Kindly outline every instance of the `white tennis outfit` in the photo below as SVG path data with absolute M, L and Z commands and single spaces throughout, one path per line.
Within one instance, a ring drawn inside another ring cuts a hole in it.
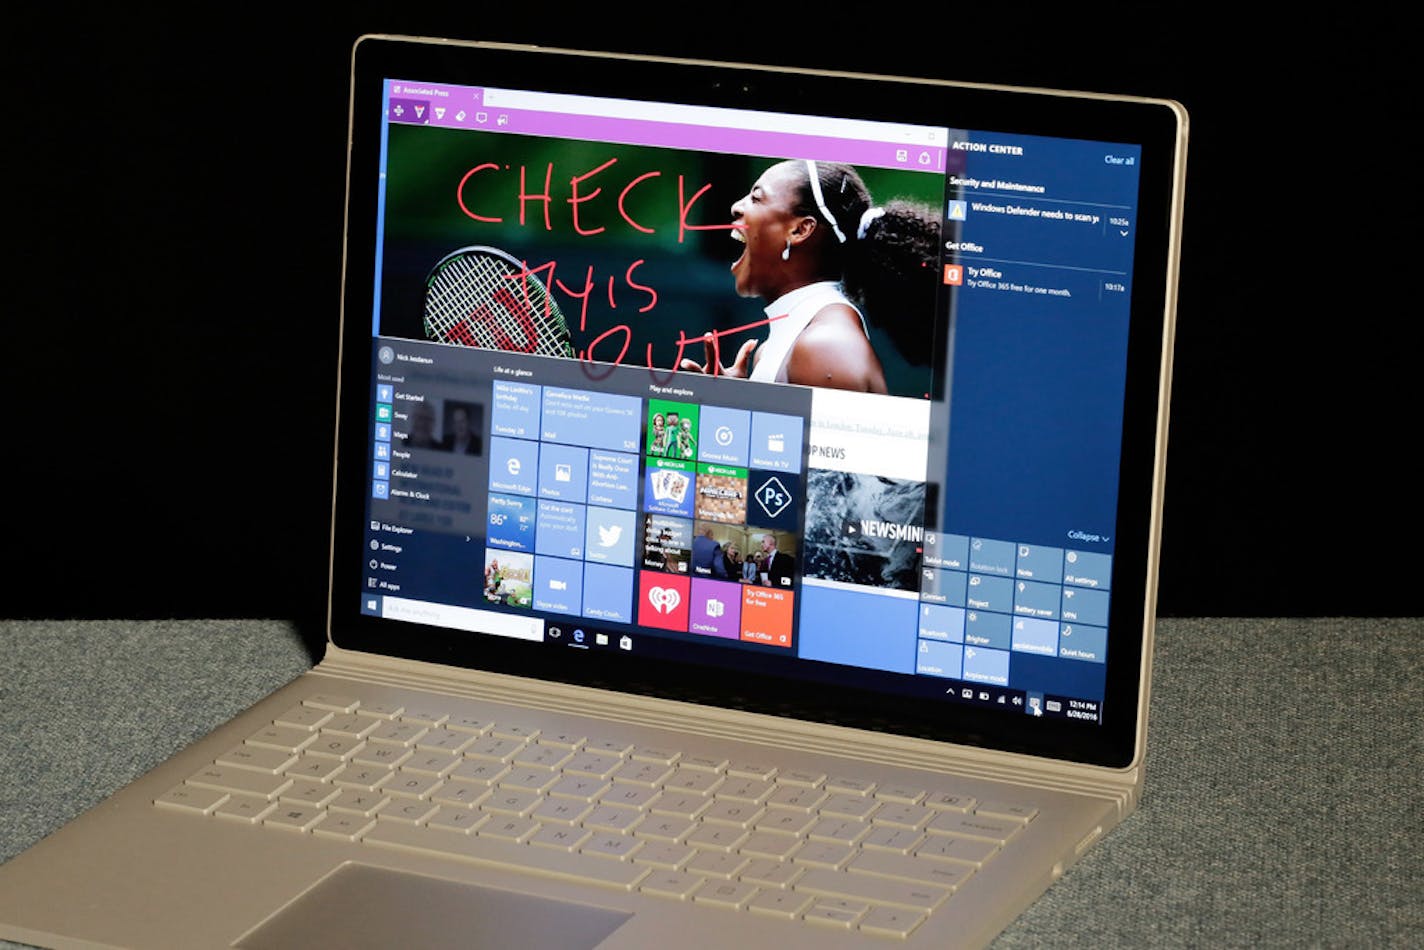
M 787 382 L 786 364 L 796 340 L 816 315 L 827 306 L 838 303 L 851 307 L 860 318 L 863 332 L 868 332 L 863 314 L 843 293 L 838 281 L 823 281 L 804 286 L 781 296 L 765 308 L 766 315 L 771 319 L 769 337 L 760 346 L 753 371 L 750 376 L 751 380 Z

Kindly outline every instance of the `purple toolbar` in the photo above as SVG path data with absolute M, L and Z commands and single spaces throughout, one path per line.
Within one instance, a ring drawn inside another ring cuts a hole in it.
M 946 149 L 940 146 L 902 144 L 796 132 L 732 128 L 637 119 L 491 107 L 485 105 L 481 88 L 421 84 L 393 81 L 387 107 L 389 122 L 649 146 L 783 158 L 811 158 L 864 166 L 945 172 Z

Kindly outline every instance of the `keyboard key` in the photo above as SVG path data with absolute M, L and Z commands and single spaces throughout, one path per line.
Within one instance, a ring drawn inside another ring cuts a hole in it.
M 478 835 L 514 842 L 522 842 L 529 838 L 539 830 L 537 822 L 524 817 L 496 814 L 479 829 Z
M 666 765 L 673 765 L 680 756 L 680 752 L 674 749 L 652 746 L 639 746 L 634 749 L 631 756 L 632 760 L 636 762 L 645 762 Z
M 790 920 L 797 918 L 814 899 L 811 895 L 783 890 L 768 890 L 759 892 L 747 905 L 747 909 L 756 914 Z
M 752 779 L 769 782 L 777 773 L 777 768 L 773 765 L 761 762 L 739 761 L 734 761 L 728 765 L 726 771 L 729 777 L 748 779 Z
M 222 819 L 251 824 L 256 824 L 269 812 L 276 807 L 276 803 L 263 798 L 247 795 L 235 794 L 230 796 L 213 810 L 212 814 Z
M 819 896 L 837 897 L 869 904 L 888 904 L 923 911 L 933 910 L 949 896 L 951 889 L 914 882 L 909 882 L 888 878 L 817 869 L 810 869 L 794 885 L 796 891 Z
M 926 830 L 934 834 L 949 834 L 961 837 L 974 837 L 999 843 L 1004 843 L 1023 826 L 1015 820 L 981 817 L 977 815 L 962 815 L 951 813 L 945 813 L 937 817 L 926 826 Z
M 834 898 L 819 898 L 814 900 L 813 905 L 804 912 L 803 919 L 814 924 L 839 929 L 850 929 L 869 909 L 868 905 Z
M 296 752 L 316 738 L 316 733 L 306 729 L 274 723 L 260 730 L 246 740 L 249 744 L 288 751 Z
M 990 841 L 949 836 L 934 835 L 927 838 L 924 844 L 915 851 L 916 856 L 938 860 L 951 861 L 980 866 L 996 853 L 1000 846 Z
M 438 751 L 454 754 L 462 753 L 465 748 L 474 742 L 477 737 L 473 734 L 444 727 L 432 729 L 423 736 L 416 740 L 417 749 Z
M 338 714 L 320 726 L 323 734 L 330 733 L 359 738 L 363 738 L 378 727 L 381 720 L 361 716 L 353 714 Z
M 283 725 L 308 731 L 314 731 L 323 723 L 332 718 L 331 712 L 309 706 L 298 705 L 277 716 L 273 723 L 277 725 Z
M 926 796 L 922 789 L 901 785 L 881 785 L 875 791 L 875 797 L 882 800 L 911 804 L 917 803 Z
M 778 784 L 774 791 L 766 800 L 767 805 L 783 809 L 792 809 L 808 813 L 813 812 L 829 795 L 818 788 Z
M 325 814 L 320 808 L 286 802 L 282 802 L 262 820 L 265 825 L 292 831 L 306 831 L 323 818 Z
M 583 828 L 572 827 L 546 826 L 539 829 L 529 840 L 530 845 L 560 850 L 567 852 L 574 852 L 592 833 Z
M 754 859 L 739 871 L 739 879 L 763 888 L 788 889 L 806 870 L 792 863 L 763 859 Z
M 435 803 L 411 798 L 393 797 L 377 810 L 377 818 L 382 822 L 394 822 L 416 824 L 424 823 L 439 808 Z
M 314 807 L 324 807 L 339 795 L 340 789 L 328 784 L 297 779 L 281 792 L 279 800 L 284 803 L 297 803 Z
M 968 812 L 977 804 L 976 799 L 970 796 L 947 792 L 941 792 L 928 795 L 923 803 L 932 809 L 947 811 Z
M 633 836 L 597 834 L 586 841 L 580 848 L 581 853 L 623 861 L 630 860 L 635 853 L 644 843 Z
M 749 863 L 749 859 L 741 855 L 721 852 L 699 851 L 685 867 L 686 872 L 721 879 L 732 879 Z
M 483 783 L 454 779 L 445 782 L 430 794 L 430 799 L 438 803 L 469 807 L 481 804 L 491 793 L 490 787 Z
M 448 718 L 448 713 L 440 709 L 408 707 L 400 718 L 403 723 L 425 727 L 433 727 L 442 725 Z
M 698 853 L 695 849 L 679 844 L 663 841 L 645 841 L 644 846 L 632 857 L 635 862 L 665 869 L 679 869 L 696 857 Z
M 442 806 L 426 820 L 426 824 L 431 828 L 453 832 L 467 834 L 473 831 L 489 819 L 489 815 L 462 807 Z
M 328 804 L 328 809 L 333 812 L 348 812 L 367 817 L 371 817 L 375 815 L 380 807 L 388 801 L 389 797 L 382 793 L 355 789 L 348 789 L 343 791 Z
M 187 784 L 231 792 L 242 793 L 272 799 L 293 780 L 283 775 L 272 775 L 254 771 L 215 764 L 200 771 L 187 779 Z
M 228 793 L 215 789 L 186 785 L 179 785 L 155 799 L 155 804 L 161 807 L 203 814 L 209 814 L 228 798 Z
M 384 722 L 367 735 L 367 739 L 374 742 L 402 746 L 411 746 L 428 731 L 424 726 L 399 720 Z
M 706 880 L 699 876 L 676 872 L 659 870 L 649 875 L 639 887 L 642 892 L 661 897 L 687 901 L 703 884 Z
M 926 914 L 895 907 L 877 907 L 872 909 L 860 920 L 859 929 L 863 932 L 871 935 L 899 939 L 906 938 L 927 918 Z
M 921 842 L 925 840 L 925 835 L 916 830 L 889 826 L 875 826 L 861 842 L 862 848 L 889 851 L 901 854 L 908 854 Z
M 959 886 L 974 873 L 974 868 L 964 865 L 928 860 L 886 852 L 866 851 L 854 857 L 846 866 L 849 873 L 893 878 L 914 883 L 929 884 L 951 890 Z
M 758 892 L 755 887 L 740 882 L 724 881 L 709 881 L 694 894 L 694 902 L 723 908 L 738 909 L 749 903 Z
M 321 693 L 308 696 L 303 701 L 303 705 L 336 712 L 348 713 L 354 711 L 359 704 L 359 700 L 353 697 L 326 693 Z
M 375 823 L 372 818 L 351 813 L 329 812 L 319 823 L 312 827 L 311 831 L 316 836 L 340 840 L 355 841 Z
M 270 772 L 275 775 L 296 761 L 296 756 L 284 749 L 270 749 L 257 745 L 238 745 L 218 756 L 218 765 L 231 765 L 241 769 L 255 769 L 259 772 Z
M 1027 823 L 1037 815 L 1038 809 L 1031 806 L 1002 802 L 991 802 L 987 801 L 976 807 L 975 812 L 976 816 L 1013 820 L 1023 823 Z
M 825 786 L 827 791 L 839 795 L 867 796 L 875 789 L 875 782 L 845 777 L 833 777 L 826 780 Z

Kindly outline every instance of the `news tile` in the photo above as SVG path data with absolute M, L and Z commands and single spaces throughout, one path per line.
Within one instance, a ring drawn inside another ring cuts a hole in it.
M 535 560 L 533 592 L 533 605 L 535 609 L 576 616 L 581 615 L 584 566 L 582 562 L 553 557 L 537 556 Z
M 684 632 L 688 630 L 689 614 L 690 578 L 651 571 L 641 571 L 638 578 L 638 624 L 663 629 Z
M 859 590 L 808 584 L 801 587 L 801 619 L 798 653 L 803 658 L 846 665 L 908 674 L 913 673 L 916 655 L 919 603 L 912 598 Z
M 1059 625 L 1056 621 L 1050 620 L 1030 619 L 1019 617 L 1013 620 L 1012 626 L 1013 632 L 1012 647 L 1014 651 L 1034 653 L 1053 656 L 1058 654 Z
M 790 649 L 792 644 L 793 622 L 795 596 L 792 591 L 748 585 L 742 585 L 741 640 Z
M 1023 580 L 1057 584 L 1061 583 L 1063 578 L 1064 552 L 1062 548 L 1022 544 L 1018 544 L 1015 576 Z
M 1111 585 L 1112 559 L 1110 555 L 1090 552 L 1070 551 L 1065 552 L 1063 570 L 1063 581 L 1066 585 L 1104 590 L 1109 590 Z
M 919 674 L 959 679 L 961 675 L 963 661 L 964 647 L 960 644 L 921 639 L 918 643 L 915 672 Z
M 966 645 L 983 646 L 1009 651 L 1012 641 L 1012 618 L 1004 614 L 966 610 L 965 615 L 965 624 L 964 641 Z
M 807 495 L 804 538 L 807 577 L 876 588 L 917 591 L 923 588 L 920 572 L 926 491 L 926 483 L 826 469 L 812 469 L 806 473 Z
M 587 503 L 634 510 L 637 504 L 639 461 L 636 455 L 593 449 L 588 454 Z
M 497 380 L 493 383 L 491 417 L 491 435 L 531 439 L 538 439 L 541 415 L 542 389 L 539 385 L 506 382 Z
M 641 428 L 641 400 L 636 397 L 585 390 L 568 389 L 545 386 L 543 392 L 540 434 L 544 441 L 633 453 L 638 450 Z
M 539 446 L 537 442 L 499 437 L 490 439 L 490 472 L 489 487 L 491 491 L 535 496 L 537 485 Z
M 578 559 L 582 559 L 586 534 L 586 515 L 584 506 L 549 500 L 538 500 L 536 511 L 536 525 L 535 552 L 541 555 Z
M 584 504 L 587 499 L 587 477 L 589 453 L 587 449 L 552 443 L 545 443 L 540 447 L 538 493 L 540 497 Z
M 922 640 L 927 639 L 949 642 L 964 642 L 965 610 L 961 608 L 922 603 L 920 607 L 919 636 Z
M 585 558 L 589 561 L 599 562 L 631 567 L 634 563 L 636 540 L 636 516 L 633 511 L 589 506 L 586 510 L 586 527 Z
M 1009 662 L 1010 654 L 1005 651 L 965 645 L 964 651 L 962 680 L 1004 686 L 1008 686 Z
M 690 584 L 689 633 L 735 640 L 740 638 L 741 632 L 740 618 L 743 597 L 741 584 L 693 577 Z
M 584 567 L 583 616 L 589 619 L 625 623 L 633 623 L 632 605 L 634 584 L 634 571 L 629 568 L 588 562 Z
M 799 473 L 803 467 L 803 434 L 804 420 L 798 416 L 758 412 L 752 412 L 751 435 L 748 455 L 749 467 Z
M 740 525 L 731 526 L 709 521 L 694 521 L 692 541 L 691 576 L 711 579 L 740 580 L 741 568 L 734 564 L 730 568 L 727 562 L 729 554 L 733 551 L 741 553 L 748 540 L 746 530 Z
M 1073 622 L 1099 626 L 1107 626 L 1109 593 L 1100 590 L 1079 589 L 1064 587 L 1061 605 L 1061 619 L 1066 622 Z
M 700 424 L 702 437 L 698 447 L 698 459 L 703 462 L 716 463 L 747 468 L 751 430 L 751 415 L 749 411 L 724 407 L 708 406 L 701 409 Z
M 528 552 L 533 552 L 536 523 L 536 502 L 531 497 L 491 494 L 488 498 L 488 522 L 486 532 L 486 544 L 491 547 Z
M 1060 626 L 1058 657 L 1065 659 L 1071 659 L 1099 663 L 1104 663 L 1107 643 L 1107 629 L 1103 627 L 1065 623 Z

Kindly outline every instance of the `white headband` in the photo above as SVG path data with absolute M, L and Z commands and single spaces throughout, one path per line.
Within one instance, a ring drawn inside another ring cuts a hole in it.
M 817 204 L 823 216 L 833 229 L 840 243 L 845 243 L 847 239 L 825 203 L 823 196 L 816 164 L 813 160 L 806 160 L 806 164 L 813 194 Z
M 886 213 L 884 207 L 870 207 L 862 215 L 860 219 L 857 231 L 857 238 L 861 240 L 864 239 L 871 224 L 877 219 Z

